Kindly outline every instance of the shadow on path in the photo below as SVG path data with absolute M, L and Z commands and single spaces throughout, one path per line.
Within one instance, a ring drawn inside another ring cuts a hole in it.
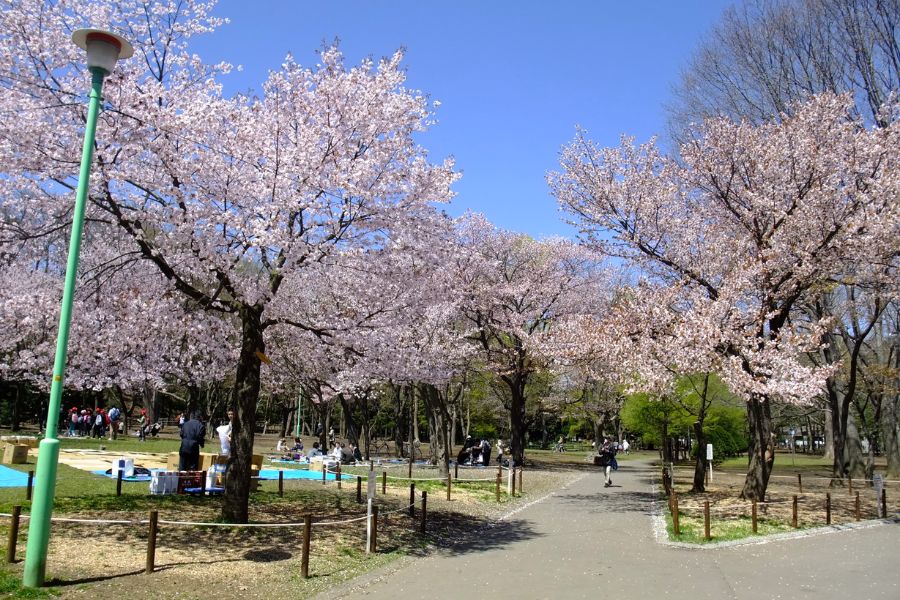
M 621 491 L 622 487 L 614 485 L 603 492 L 592 494 L 568 494 L 558 496 L 558 502 L 570 505 L 586 508 L 588 512 L 606 512 L 627 513 L 650 514 L 652 502 L 656 499 L 656 494 L 646 491 Z
M 472 530 L 454 539 L 445 539 L 438 542 L 436 554 L 453 555 L 484 552 L 492 549 L 507 547 L 511 544 L 541 537 L 544 535 L 535 531 L 527 521 L 513 520 L 495 521 Z

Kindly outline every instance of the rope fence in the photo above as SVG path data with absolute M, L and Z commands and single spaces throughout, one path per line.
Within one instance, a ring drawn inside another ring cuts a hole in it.
M 670 468 L 663 467 L 663 482 L 668 498 L 668 507 L 672 519 L 673 531 L 676 536 L 681 536 L 681 517 L 703 519 L 704 540 L 712 540 L 712 517 L 714 513 L 721 523 L 746 517 L 749 512 L 753 534 L 758 533 L 759 515 L 760 510 L 766 514 L 767 521 L 780 522 L 789 522 L 792 529 L 799 529 L 802 523 L 811 526 L 819 524 L 832 525 L 835 515 L 856 521 L 866 518 L 896 518 L 900 513 L 900 506 L 888 504 L 888 488 L 882 484 L 883 480 L 871 480 L 877 485 L 874 489 L 866 487 L 852 491 L 847 495 L 839 494 L 835 496 L 828 492 L 802 492 L 802 479 L 800 475 L 796 477 L 800 493 L 781 499 L 766 498 L 760 501 L 747 501 L 719 506 L 712 506 L 708 497 L 701 503 L 693 499 L 686 504 L 681 504 L 679 496 L 674 489 Z M 790 505 L 789 516 L 781 511 L 785 505 Z M 778 476 L 784 478 L 795 479 L 790 476 Z M 774 509 L 770 514 L 769 507 Z M 801 508 L 803 512 L 801 521 Z
M 387 495 L 387 482 L 410 482 L 409 503 L 387 510 L 372 501 L 370 513 L 346 519 L 329 521 L 315 520 L 312 515 L 306 515 L 302 521 L 277 523 L 231 523 L 160 519 L 158 510 L 151 510 L 147 519 L 122 519 L 54 517 L 51 522 L 74 525 L 147 527 L 147 554 L 146 573 L 155 571 L 156 557 L 156 544 L 160 529 L 184 527 L 248 529 L 302 529 L 303 540 L 302 547 L 301 577 L 309 577 L 308 560 L 312 528 L 345 526 L 366 522 L 366 552 L 375 552 L 377 545 L 378 519 L 407 511 L 417 530 L 424 535 L 427 531 L 427 491 L 420 491 L 420 517 L 416 518 L 416 482 L 446 482 L 447 500 L 450 501 L 454 483 L 494 483 L 497 502 L 501 502 L 502 480 L 507 479 L 506 493 L 511 497 L 522 494 L 523 468 L 507 469 L 498 467 L 495 477 L 486 478 L 458 477 L 458 466 L 445 477 L 408 477 L 388 476 L 386 470 L 381 471 L 381 495 Z M 139 482 L 147 484 L 166 477 L 172 492 L 206 495 L 223 490 L 226 473 L 215 471 L 197 471 L 191 472 L 157 471 L 155 476 L 143 477 L 137 480 L 125 477 L 119 470 L 115 479 L 117 496 L 122 494 L 123 483 Z M 356 478 L 357 502 L 362 503 L 362 476 L 343 472 L 339 463 L 335 470 L 323 465 L 321 482 L 324 486 L 332 482 L 340 490 L 343 483 L 350 483 Z M 21 506 L 16 505 L 11 513 L 0 513 L 0 518 L 10 518 L 10 523 L 7 556 L 7 562 L 15 562 L 20 521 L 30 517 L 21 513 Z M 286 469 L 278 469 L 278 480 L 257 476 L 251 478 L 257 481 L 277 481 L 279 495 L 283 495 Z M 98 473 L 85 473 L 56 478 L 97 482 Z M 26 499 L 31 500 L 34 475 L 32 470 L 27 476 Z M 311 483 L 314 479 L 299 480 Z M 214 485 L 207 485 L 211 479 Z
M 304 579 L 310 577 L 308 568 L 311 534 L 312 528 L 342 526 L 366 521 L 367 541 L 366 539 L 367 552 L 376 552 L 375 544 L 380 506 L 372 504 L 372 513 L 353 518 L 331 521 L 313 521 L 313 515 L 305 515 L 303 522 L 265 523 L 248 523 L 238 524 L 214 522 L 186 521 L 160 519 L 156 510 L 150 511 L 148 519 L 99 519 L 52 517 L 50 522 L 92 526 L 103 525 L 148 526 L 147 562 L 145 572 L 151 573 L 155 570 L 156 556 L 156 544 L 160 525 L 176 527 L 222 527 L 243 529 L 264 528 L 277 528 L 282 529 L 303 528 L 301 575 Z M 7 563 L 16 562 L 17 547 L 21 520 L 30 520 L 30 516 L 21 514 L 21 506 L 13 506 L 13 513 L 0 513 L 0 518 L 10 518 L 10 524 L 7 549 Z M 423 491 L 421 497 L 421 516 L 419 521 L 414 521 L 414 528 L 422 534 L 426 534 L 426 514 L 427 492 Z M 408 505 L 381 512 L 382 517 L 406 511 L 413 517 L 416 503 L 413 497 L 412 502 Z

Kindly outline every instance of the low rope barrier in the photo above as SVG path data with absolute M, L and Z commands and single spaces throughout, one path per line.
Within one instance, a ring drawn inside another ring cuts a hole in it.
M 804 473 L 804 481 L 832 481 L 851 480 L 854 482 L 875 483 L 875 479 L 857 478 L 846 477 L 844 478 L 833 476 L 806 476 Z M 741 473 L 724 470 L 717 470 L 713 475 L 717 477 L 724 476 L 744 478 L 747 473 Z M 675 471 L 687 471 L 692 473 L 695 471 L 695 467 L 678 466 L 671 468 Z M 770 479 L 796 479 L 796 474 L 794 475 L 770 475 Z M 900 483 L 900 480 L 888 479 L 881 479 L 885 483 Z

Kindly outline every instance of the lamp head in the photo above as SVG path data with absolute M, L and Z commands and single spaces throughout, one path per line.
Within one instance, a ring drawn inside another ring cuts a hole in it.
M 111 74 L 118 59 L 130 58 L 133 54 L 133 48 L 129 42 L 117 34 L 107 31 L 95 29 L 78 29 L 72 35 L 72 41 L 79 47 L 87 52 L 87 64 L 90 69 L 100 68 L 106 75 Z

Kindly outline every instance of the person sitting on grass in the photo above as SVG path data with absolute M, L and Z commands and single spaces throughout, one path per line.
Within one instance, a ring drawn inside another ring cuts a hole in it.
M 362 462 L 363 458 L 359 447 L 352 443 L 350 445 L 350 452 L 353 462 Z
M 322 452 L 319 445 L 319 442 L 314 442 L 312 447 L 308 455 L 310 458 L 318 456 L 322 456 Z

